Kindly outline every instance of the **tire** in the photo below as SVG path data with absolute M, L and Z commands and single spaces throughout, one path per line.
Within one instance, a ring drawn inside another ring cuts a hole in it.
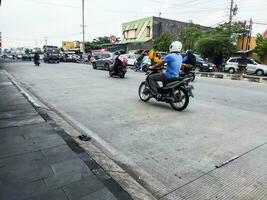
M 95 63 L 92 64 L 93 68 L 93 69 L 97 69 L 97 67 Z
M 123 78 L 121 79 L 125 78 L 125 73 L 122 73 L 120 76 L 120 78 Z
M 256 73 L 257 76 L 263 76 L 264 75 L 264 71 L 262 70 L 257 70 Z
M 148 89 L 146 86 L 145 82 L 142 82 L 139 87 L 138 93 L 139 97 L 142 101 L 146 102 L 150 100 L 150 93 L 149 90 L 147 95 L 146 95 L 143 93 L 146 88 Z
M 105 63 L 104 67 L 106 71 L 109 71 L 109 64 L 107 63 Z
M 175 110 L 178 111 L 183 111 L 188 106 L 189 102 L 189 96 L 187 92 L 184 88 L 180 87 L 174 90 L 174 94 L 172 94 L 178 97 L 183 99 L 179 101 L 179 103 L 177 102 L 173 102 L 175 101 L 170 102 L 171 107 Z M 184 103 L 183 101 L 181 105 L 180 102 L 184 100 Z M 178 95 L 180 96 L 177 96 Z
M 228 71 L 230 74 L 234 74 L 235 73 L 235 69 L 233 68 L 229 68 Z

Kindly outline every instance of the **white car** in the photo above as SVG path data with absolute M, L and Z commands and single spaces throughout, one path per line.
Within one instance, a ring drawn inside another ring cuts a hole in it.
M 126 55 L 128 59 L 128 64 L 129 66 L 133 66 L 138 56 L 139 55 L 131 54 L 126 54 Z
M 265 65 L 251 58 L 246 58 L 247 67 L 246 68 L 246 73 L 249 74 L 255 74 L 259 76 L 267 75 L 267 65 Z M 229 72 L 229 73 L 233 74 L 237 71 L 238 67 L 238 63 L 240 59 L 240 57 L 231 57 L 226 63 L 225 67 L 225 71 Z

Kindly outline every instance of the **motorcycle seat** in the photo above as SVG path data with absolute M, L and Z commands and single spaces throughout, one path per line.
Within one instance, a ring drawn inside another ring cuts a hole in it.
M 166 80 L 166 81 L 163 82 L 165 83 L 169 83 L 177 81 L 181 81 L 184 79 L 181 77 L 174 77 L 176 78 L 171 78 Z

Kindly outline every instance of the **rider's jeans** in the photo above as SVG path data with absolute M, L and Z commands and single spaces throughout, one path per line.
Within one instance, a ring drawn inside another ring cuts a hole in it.
M 150 91 L 152 95 L 157 95 L 158 91 L 157 93 L 157 90 L 159 87 L 158 81 L 164 82 L 165 81 L 168 79 L 164 73 L 156 73 L 158 74 L 154 74 L 150 76 L 149 77 L 148 82 L 149 80 L 149 85 Z

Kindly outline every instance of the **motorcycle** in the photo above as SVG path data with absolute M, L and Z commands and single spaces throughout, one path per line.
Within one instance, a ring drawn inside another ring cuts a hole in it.
M 195 79 L 195 73 L 192 71 L 187 71 L 180 74 L 180 76 L 184 78 L 191 78 L 191 82 L 193 82 Z
M 192 85 L 189 85 L 190 81 L 191 83 L 192 78 L 188 77 L 181 77 L 177 78 L 173 78 L 168 80 L 164 82 L 162 87 L 158 89 L 158 93 L 161 94 L 161 98 L 155 100 L 162 102 L 169 103 L 174 110 L 179 111 L 183 111 L 188 106 L 190 97 L 194 97 L 192 90 L 194 89 Z M 138 94 L 139 92 L 139 97 L 142 101 L 146 102 L 149 101 L 152 96 L 150 92 L 149 82 L 148 79 L 150 75 L 160 72 L 157 70 L 151 70 L 153 71 L 148 71 L 146 74 L 147 76 L 145 81 L 140 84 Z
M 127 67 L 125 66 L 123 66 L 119 67 L 117 74 L 113 69 L 114 66 L 112 64 L 109 68 L 109 73 L 110 77 L 112 77 L 116 76 L 121 78 L 125 78 L 125 75 L 127 71 Z
M 134 66 L 134 70 L 137 71 L 141 70 L 141 68 L 142 62 L 135 61 Z M 143 72 L 147 72 L 148 71 L 150 66 L 151 66 L 151 63 L 149 62 L 145 64 L 143 64 L 142 69 Z
M 35 66 L 39 66 L 40 64 L 39 60 L 36 60 L 35 58 L 34 62 Z

